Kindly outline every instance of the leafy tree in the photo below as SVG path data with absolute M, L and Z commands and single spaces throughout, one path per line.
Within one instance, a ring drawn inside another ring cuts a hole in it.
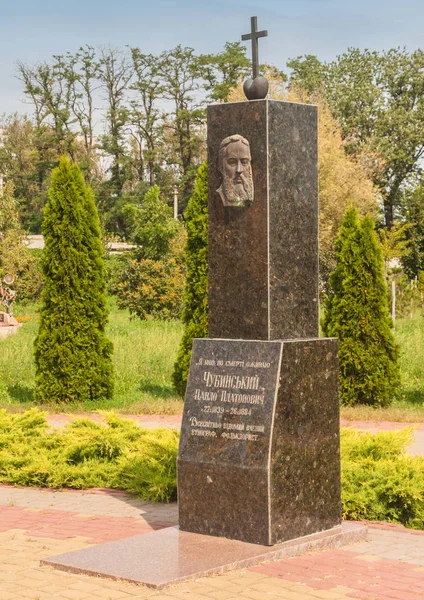
M 352 205 L 356 207 L 362 216 L 368 215 L 376 216 L 379 198 L 378 191 L 374 185 L 366 164 L 345 152 L 345 143 L 342 137 L 340 127 L 332 115 L 327 103 L 323 100 L 316 97 L 315 101 L 318 106 L 318 165 L 319 191 L 319 225 L 320 247 L 321 253 L 331 251 L 344 216 L 347 209 Z M 302 100 L 301 92 L 293 90 L 289 95 L 290 100 Z
M 0 280 L 7 274 L 12 274 L 15 278 L 13 288 L 19 301 L 38 301 L 41 291 L 41 272 L 39 266 L 39 257 L 25 246 L 25 234 L 21 226 L 14 194 L 13 183 L 9 180 L 0 193 Z
M 91 184 L 95 178 L 97 167 L 97 161 L 95 153 L 96 140 L 94 132 L 94 121 L 96 108 L 95 103 L 95 95 L 100 86 L 100 65 L 96 55 L 96 50 L 91 46 L 82 47 L 73 55 L 68 52 L 65 57 L 60 57 L 63 76 L 67 81 L 70 89 L 70 109 L 79 128 L 80 135 L 83 141 L 84 155 L 84 160 L 80 162 L 81 167 L 87 181 Z
M 339 338 L 340 390 L 340 397 L 343 404 L 351 405 L 355 404 L 388 405 L 396 394 L 400 384 L 399 353 L 391 328 L 392 324 L 388 309 L 387 290 L 384 279 L 382 254 L 377 241 L 372 219 L 366 216 L 360 223 L 357 210 L 351 206 L 346 213 L 335 246 L 337 262 L 337 267 L 330 279 L 331 291 L 327 299 L 323 328 L 324 335 Z
M 162 131 L 161 122 L 161 112 L 157 103 L 164 93 L 163 83 L 159 76 L 159 60 L 157 56 L 150 54 L 144 54 L 137 48 L 132 48 L 131 53 L 135 78 L 130 88 L 137 93 L 136 97 L 131 103 L 130 119 L 133 126 L 132 133 L 137 150 L 139 175 L 144 179 L 144 163 L 147 162 L 149 182 L 152 187 L 155 182 L 155 171 L 157 167 L 158 153 L 160 148 Z
M 402 264 L 406 273 L 410 279 L 415 279 L 415 277 L 419 277 L 420 273 L 424 271 L 424 184 L 421 183 L 414 188 L 406 192 L 404 196 L 401 212 L 408 225 L 405 232 L 405 238 L 408 245 L 409 252 L 402 257 Z
M 100 52 L 99 65 L 99 75 L 103 89 L 106 93 L 107 104 L 106 119 L 107 133 L 102 138 L 102 149 L 112 157 L 112 164 L 110 168 L 111 177 L 108 186 L 109 192 L 112 197 L 120 196 L 124 185 L 127 150 L 125 136 L 128 123 L 128 111 L 125 105 L 125 97 L 132 74 L 132 67 L 126 54 L 115 48 L 102 48 Z
M 97 203 L 103 229 L 114 234 L 123 235 L 124 221 L 120 208 L 124 205 L 122 198 L 127 190 L 126 185 L 129 178 L 130 166 L 128 140 L 129 112 L 126 103 L 126 96 L 132 75 L 132 66 L 126 53 L 117 48 L 105 47 L 99 49 L 98 60 L 102 97 L 107 103 L 101 107 L 103 117 L 105 133 L 99 137 L 98 147 L 107 156 L 109 164 L 102 179 L 95 184 Z
M 7 181 L 3 189 L 0 193 L 0 236 L 4 235 L 6 231 L 11 230 L 18 229 L 19 225 L 19 217 L 14 194 L 14 187 L 12 181 Z
M 53 135 L 52 142 L 56 149 L 58 155 L 65 152 L 74 157 L 76 133 L 73 129 L 73 117 L 71 107 L 71 81 L 67 74 L 66 67 L 66 62 L 63 57 L 54 55 L 52 63 L 44 62 L 31 67 L 21 62 L 18 62 L 19 77 L 25 85 L 24 93 L 33 100 L 36 111 L 37 126 L 49 124 Z
M 227 100 L 231 91 L 244 76 L 250 63 L 241 43 L 226 43 L 224 50 L 216 54 L 197 55 L 192 48 L 178 47 L 158 54 L 143 54 L 140 49 L 94 48 L 88 44 L 76 52 L 53 56 L 49 61 L 34 65 L 18 64 L 18 76 L 24 84 L 25 99 L 33 106 L 34 132 L 31 174 L 23 181 L 27 189 L 21 194 L 18 170 L 16 185 L 18 202 L 24 207 L 24 224 L 37 234 L 41 223 L 42 210 L 47 198 L 50 173 L 62 152 L 68 153 L 80 166 L 86 180 L 95 190 L 102 227 L 107 231 L 125 237 L 128 232 L 123 207 L 144 192 L 146 185 L 159 185 L 168 198 L 177 188 L 179 199 L 179 211 L 183 212 L 192 193 L 197 167 L 206 159 L 206 102 Z M 105 133 L 97 141 L 94 131 L 96 113 L 103 123 Z M 277 81 L 277 70 L 263 65 L 261 70 L 271 71 Z M 0 155 L 0 167 L 4 172 L 2 160 Z
M 47 197 L 46 181 L 49 174 L 48 170 L 56 157 L 56 148 L 50 145 L 51 137 L 50 129 L 46 126 L 36 127 L 28 117 L 15 114 L 2 117 L 1 124 L 3 142 L 0 146 L 0 171 L 14 186 L 16 199 L 23 227 L 38 234 L 42 219 L 42 210 Z
M 173 383 L 178 393 L 183 396 L 185 392 L 191 355 L 193 339 L 206 337 L 208 329 L 208 298 L 207 285 L 208 269 L 207 256 L 208 234 L 208 198 L 207 165 L 205 162 L 198 170 L 194 192 L 185 211 L 185 221 L 187 229 L 187 242 L 185 248 L 187 274 L 184 296 L 184 303 L 183 320 L 185 327 L 173 373 Z
M 171 210 L 161 196 L 159 187 L 155 185 L 146 193 L 141 206 L 127 205 L 125 212 L 130 222 L 132 233 L 131 239 L 138 245 L 127 264 L 121 273 L 117 291 L 119 308 L 128 308 L 130 312 L 142 319 L 162 319 L 166 320 L 180 318 L 182 310 L 182 298 L 185 280 L 185 271 L 183 257 L 183 247 L 185 239 L 185 231 L 181 223 L 173 218 Z
M 384 268 L 386 275 L 389 273 L 390 262 L 394 259 L 399 259 L 410 255 L 409 242 L 406 238 L 410 223 L 400 222 L 395 222 L 390 230 L 384 227 L 380 228 L 378 231 L 379 244 L 382 252 Z
M 205 145 L 200 131 L 205 121 L 204 99 L 199 98 L 202 72 L 199 58 L 192 48 L 185 48 L 180 45 L 174 49 L 160 54 L 158 73 L 163 83 L 164 99 L 171 101 L 172 109 L 168 114 L 164 126 L 170 135 L 171 146 L 174 150 L 174 156 L 169 156 L 169 162 L 175 164 L 180 170 L 183 201 L 183 208 L 192 192 L 194 179 L 197 167 L 195 161 L 199 154 L 199 149 Z
M 205 87 L 209 94 L 210 100 L 227 102 L 232 89 L 236 88 L 242 78 L 248 75 L 251 62 L 245 55 L 246 48 L 239 42 L 232 43 L 227 42 L 224 49 L 221 53 L 215 54 L 201 55 L 199 58 L 203 73 L 206 83 Z
M 85 184 L 79 167 L 63 157 L 58 167 L 53 170 L 49 199 L 44 212 L 43 232 L 45 243 L 43 259 L 44 286 L 40 316 L 40 327 L 35 343 L 36 381 L 36 396 L 41 401 L 78 402 L 112 396 L 113 388 L 112 343 L 106 338 L 105 331 L 107 312 L 103 256 L 98 217 L 92 192 Z
M 173 218 L 172 211 L 164 199 L 159 196 L 161 192 L 159 187 L 155 185 L 149 189 L 144 198 L 141 207 L 133 205 L 127 205 L 125 211 L 131 223 L 131 240 L 139 246 L 136 254 L 140 257 L 147 258 L 155 260 L 159 260 L 169 252 L 171 239 L 175 238 L 178 231 L 181 227 L 180 223 Z
M 316 56 L 312 55 L 307 55 L 299 57 L 287 60 L 287 67 L 291 69 L 290 78 L 290 82 L 291 86 L 297 87 L 306 91 L 310 96 L 314 95 L 318 92 L 322 94 L 324 91 L 324 87 L 327 71 L 326 65 L 320 62 Z
M 322 63 L 314 56 L 299 57 L 287 63 L 293 70 L 291 81 L 312 93 L 319 91 L 323 93 L 336 119 L 340 123 L 347 150 L 356 157 L 365 153 L 373 167 L 373 178 L 380 191 L 384 203 L 385 225 L 391 228 L 402 199 L 403 190 L 415 175 L 421 172 L 421 158 L 424 154 L 424 51 L 419 50 L 409 53 L 404 49 L 393 49 L 380 53 L 373 51 L 351 48 L 331 63 Z

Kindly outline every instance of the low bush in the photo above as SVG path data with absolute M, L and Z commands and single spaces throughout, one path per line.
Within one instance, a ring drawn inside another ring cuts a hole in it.
M 407 428 L 397 432 L 381 432 L 374 434 L 347 429 L 342 430 L 341 443 L 343 518 L 353 520 L 364 519 L 400 523 L 412 529 L 424 529 L 424 458 L 420 456 L 414 457 L 407 455 L 405 447 L 412 442 L 413 428 Z
M 117 295 L 121 279 L 121 275 L 128 263 L 130 257 L 126 254 L 106 254 L 104 258 L 105 272 L 107 291 L 109 295 Z
M 178 433 L 167 429 L 148 430 L 139 427 L 130 420 L 122 419 L 112 414 L 106 416 L 106 426 L 95 423 L 89 419 L 77 419 L 62 430 L 49 433 L 45 415 L 35 408 L 23 414 L 9 414 L 4 410 L 0 410 L 0 482 L 19 485 L 60 488 L 75 488 L 106 487 L 123 489 L 132 492 L 148 502 L 176 500 L 176 462 L 178 446 Z
M 130 260 L 122 272 L 117 294 L 117 304 L 120 309 L 129 309 L 130 313 L 144 320 L 165 320 L 180 319 L 183 307 L 182 299 L 185 281 L 184 265 L 175 256 L 168 256 L 160 260 L 145 259 L 137 260 Z
M 77 419 L 62 430 L 50 432 L 44 414 L 35 408 L 23 414 L 9 414 L 4 410 L 0 410 L 0 482 L 19 485 L 60 488 L 75 488 L 106 487 L 124 489 L 150 502 L 176 500 L 176 464 L 179 433 L 168 429 L 149 430 L 138 427 L 135 423 L 112 414 L 106 414 L 105 425 L 95 423 L 89 419 Z M 372 434 L 349 429 L 342 429 L 341 444 L 343 518 L 357 520 L 365 519 L 395 522 L 416 529 L 424 529 L 424 458 L 407 456 L 405 448 L 412 440 L 412 427 L 399 431 Z

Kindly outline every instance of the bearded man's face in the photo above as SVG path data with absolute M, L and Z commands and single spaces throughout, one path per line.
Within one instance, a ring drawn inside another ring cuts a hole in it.
M 240 141 L 236 141 L 229 144 L 226 149 L 223 159 L 222 170 L 223 179 L 222 188 L 225 199 L 228 205 L 241 206 L 250 205 L 253 201 L 254 195 L 254 191 L 251 167 L 251 158 L 249 146 Z

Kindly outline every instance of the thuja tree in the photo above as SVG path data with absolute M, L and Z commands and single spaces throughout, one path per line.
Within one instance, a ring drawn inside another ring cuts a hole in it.
M 391 330 L 392 325 L 388 307 L 387 291 L 384 278 L 382 254 L 377 242 L 373 221 L 367 216 L 360 222 L 357 210 L 351 206 L 346 213 L 335 246 L 337 266 L 330 278 L 330 293 L 327 299 L 323 328 L 324 335 L 339 338 L 340 386 L 341 403 L 352 405 L 357 403 L 382 406 L 388 405 L 397 392 L 400 382 L 398 359 L 399 352 Z
M 66 158 L 62 158 L 58 167 L 53 170 L 48 202 L 44 211 L 43 232 L 45 243 L 43 262 L 44 291 L 43 289 L 39 332 L 35 342 L 36 382 L 36 393 L 38 400 L 63 402 L 93 400 L 112 396 L 113 390 L 112 344 L 105 335 L 107 319 L 106 291 L 102 248 L 98 216 L 91 189 L 86 186 L 79 168 Z
M 208 296 L 207 292 L 208 280 L 207 246 L 208 242 L 208 198 L 207 165 L 205 162 L 198 170 L 193 194 L 184 213 L 187 230 L 187 240 L 185 248 L 186 266 L 186 285 L 184 295 L 184 303 L 183 320 L 185 327 L 173 373 L 173 380 L 175 388 L 180 395 L 184 395 L 187 382 L 193 339 L 206 337 L 208 328 Z

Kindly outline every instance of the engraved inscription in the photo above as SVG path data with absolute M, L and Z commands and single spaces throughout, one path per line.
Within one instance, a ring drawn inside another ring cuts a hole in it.
M 235 442 L 245 441 L 250 442 L 257 442 L 266 432 L 264 421 L 264 407 L 266 399 L 265 386 L 261 383 L 261 379 L 271 367 L 271 363 L 267 361 L 255 361 L 244 359 L 224 359 L 204 355 L 197 358 L 195 365 L 201 370 L 197 377 L 198 387 L 194 388 L 187 399 L 197 401 L 193 408 L 197 414 L 189 417 L 190 435 L 196 437 L 223 439 Z
M 271 439 L 274 408 L 277 396 L 282 346 L 280 341 L 264 341 L 196 339 L 193 345 L 192 359 L 186 392 L 180 442 L 179 461 L 193 460 L 205 463 L 226 464 L 242 461 L 244 466 L 263 465 Z
M 253 202 L 254 198 L 254 188 L 251 165 L 251 160 L 250 145 L 247 139 L 237 134 L 225 138 L 221 143 L 218 158 L 218 167 L 222 177 L 222 183 L 217 192 L 225 206 L 242 207 L 250 206 Z

